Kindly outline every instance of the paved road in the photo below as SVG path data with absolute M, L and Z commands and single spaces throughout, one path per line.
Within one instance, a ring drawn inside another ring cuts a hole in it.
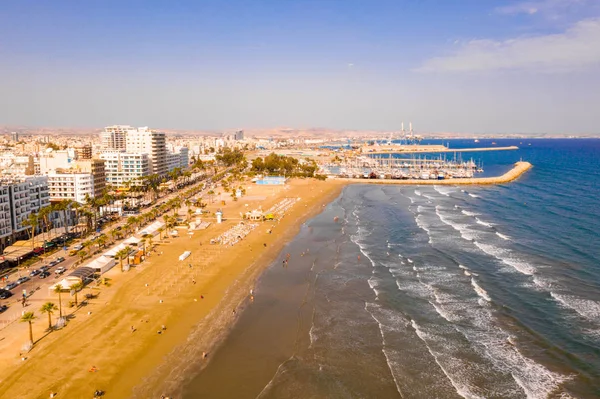
M 65 261 L 52 267 L 49 271 L 51 275 L 44 279 L 40 279 L 39 276 L 30 277 L 30 280 L 12 289 L 13 296 L 4 300 L 0 300 L 0 306 L 5 305 L 9 306 L 8 310 L 0 314 L 0 329 L 19 318 L 24 311 L 38 311 L 48 296 L 48 287 L 58 281 L 73 271 L 74 265 L 78 258 L 77 256 L 69 256 L 67 251 L 60 250 L 49 256 L 42 258 L 28 269 L 19 271 L 11 274 L 8 278 L 8 282 L 1 282 L 0 287 L 3 287 L 10 282 L 15 282 L 21 276 L 28 276 L 31 271 L 45 265 L 59 257 L 65 257 Z M 141 214 L 171 199 L 180 195 L 181 191 L 185 191 L 194 186 L 189 186 L 160 198 L 157 203 L 142 209 Z M 124 216 L 117 222 L 103 228 L 100 233 L 108 233 L 109 231 L 126 224 L 128 216 Z M 214 182 L 212 186 L 208 186 L 197 194 L 191 198 L 200 198 L 207 193 L 210 189 L 216 187 Z M 68 270 L 62 275 L 56 275 L 55 270 L 60 266 L 64 267 Z M 28 298 L 25 308 L 22 305 L 23 290 L 26 290 Z M 69 302 L 65 295 L 63 305 Z M 73 245 L 84 240 L 76 240 L 71 245 Z M 207 179 L 203 179 L 196 184 L 201 184 Z M 57 298 L 53 302 L 57 302 Z

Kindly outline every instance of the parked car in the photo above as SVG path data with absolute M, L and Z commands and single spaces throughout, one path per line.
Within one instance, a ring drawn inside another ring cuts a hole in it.
M 47 271 L 43 271 L 39 276 L 40 279 L 45 279 L 45 278 L 50 276 L 51 274 L 51 273 Z
M 44 248 L 41 247 L 37 247 L 36 249 L 35 247 L 33 251 L 34 255 L 38 255 L 43 253 L 44 252 Z
M 49 270 L 52 267 L 48 265 L 45 265 L 41 267 L 38 269 L 42 272 L 45 272 Z
M 30 277 L 33 277 L 40 274 L 42 271 L 40 269 L 36 269 L 32 271 L 31 270 Z
M 6 290 L 11 290 L 17 287 L 18 285 L 18 284 L 14 282 L 12 283 L 7 284 L 4 288 Z
M 64 257 L 59 257 L 55 260 L 59 263 L 60 263 L 66 260 L 65 259 Z
M 66 271 L 66 268 L 64 267 L 59 267 L 55 270 L 55 274 L 61 275 L 62 274 Z
M 10 291 L 4 289 L 0 289 L 0 299 L 6 299 L 13 295 Z
M 74 246 L 73 247 L 72 249 L 76 251 L 78 251 L 82 249 L 83 249 L 83 245 L 82 244 L 78 244 Z
M 16 282 L 18 284 L 22 284 L 30 280 L 30 278 L 26 276 L 22 276 L 24 277 L 20 277 Z
M 5 312 L 8 308 L 8 306 L 6 305 L 1 305 L 0 308 L 0 313 L 1 313 Z

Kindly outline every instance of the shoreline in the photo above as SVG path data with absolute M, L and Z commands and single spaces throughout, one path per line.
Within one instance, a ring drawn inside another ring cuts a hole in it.
M 8 361 L 0 366 L 0 397 L 46 398 L 49 392 L 58 392 L 61 397 L 83 397 L 98 389 L 106 390 L 108 397 L 158 398 L 162 395 L 180 395 L 190 377 L 190 368 L 196 372 L 207 366 L 212 352 L 221 345 L 247 302 L 249 289 L 298 232 L 305 221 L 321 212 L 349 184 L 464 185 L 491 185 L 514 181 L 533 166 L 527 162 L 519 162 L 503 176 L 485 178 L 433 180 L 330 179 L 324 182 L 312 180 L 292 180 L 289 185 L 278 187 L 251 187 L 252 194 L 238 203 L 230 203 L 225 209 L 231 220 L 194 233 L 194 237 L 182 237 L 156 242 L 158 248 L 147 261 L 126 273 L 112 271 L 107 274 L 114 281 L 112 287 L 100 288 L 101 297 L 74 312 L 75 317 L 63 331 L 43 334 L 40 329 L 45 324 L 43 319 L 36 321 L 37 337 L 45 336 L 35 347 L 26 362 L 16 358 L 16 351 L 3 355 Z M 209 245 L 208 240 L 222 233 L 235 224 L 237 211 L 244 211 L 243 201 L 266 209 L 286 197 L 301 197 L 277 224 L 263 223 L 235 246 Z M 189 269 L 175 260 L 185 250 L 192 250 Z M 88 373 L 90 366 L 99 368 L 99 373 Z M 164 334 L 157 334 L 162 325 L 168 326 Z M 208 361 L 201 358 L 204 351 L 209 354 Z M 23 324 L 11 327 L 26 331 Z M 198 246 L 197 239 L 208 244 Z M 268 196 L 256 196 L 256 191 Z M 272 228 L 275 234 L 267 233 Z
M 517 179 L 534 166 L 530 162 L 518 161 L 512 169 L 500 176 L 490 177 L 457 178 L 440 180 L 431 180 L 409 179 L 405 180 L 393 179 L 366 179 L 344 178 L 338 178 L 332 179 L 352 184 L 375 184 L 410 185 L 490 185 L 501 184 L 511 182 Z
M 241 307 L 247 298 L 249 289 L 282 249 L 298 232 L 302 223 L 319 212 L 340 193 L 345 184 L 338 182 L 321 182 L 313 180 L 293 180 L 289 185 L 277 187 L 251 187 L 248 199 L 229 203 L 225 211 L 231 219 L 196 232 L 192 238 L 180 237 L 161 242 L 147 261 L 128 272 L 109 271 L 112 286 L 99 288 L 100 296 L 89 304 L 77 310 L 66 328 L 49 334 L 42 331 L 47 325 L 44 319 L 35 320 L 34 334 L 39 341 L 24 361 L 17 357 L 17 348 L 5 349 L 6 362 L 0 366 L 0 397 L 46 398 L 50 392 L 57 392 L 60 397 L 86 397 L 98 389 L 106 391 L 108 397 L 158 398 L 162 394 L 173 396 L 170 390 L 161 392 L 165 382 L 179 388 L 186 370 L 191 364 L 183 354 L 200 360 L 202 351 L 210 353 L 227 333 L 240 312 L 233 313 L 231 309 Z M 257 228 L 235 246 L 209 245 L 208 241 L 237 224 L 236 211 L 244 210 L 244 202 L 267 209 L 287 197 L 300 198 L 278 223 L 261 222 Z M 192 250 L 190 269 L 176 259 L 184 250 Z M 18 340 L 25 336 L 26 326 L 17 324 L 12 329 Z M 167 327 L 163 334 L 157 334 L 163 324 Z M 88 372 L 93 365 L 99 372 Z M 198 247 L 198 239 L 206 244 Z M 208 208 L 221 207 L 214 204 Z

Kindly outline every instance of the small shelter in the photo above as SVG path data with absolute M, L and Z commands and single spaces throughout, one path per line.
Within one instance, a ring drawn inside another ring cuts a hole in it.
M 164 222 L 163 222 L 157 220 L 137 233 L 136 236 L 141 237 L 145 236 L 143 235 L 149 234 L 155 236 L 159 234 L 159 229 L 165 225 Z
M 115 266 L 116 262 L 114 257 L 102 256 L 98 257 L 86 264 L 85 267 L 92 269 L 97 273 L 103 274 Z

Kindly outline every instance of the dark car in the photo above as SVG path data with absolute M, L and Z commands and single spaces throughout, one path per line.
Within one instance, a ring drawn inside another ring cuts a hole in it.
M 59 257 L 55 260 L 59 263 L 60 263 L 66 260 L 65 259 L 64 257 Z
M 13 282 L 14 283 L 10 283 L 6 285 L 4 289 L 7 290 L 11 290 L 17 287 L 18 285 L 17 283 Z
M 8 308 L 8 306 L 7 305 L 4 305 L 0 306 L 0 313 L 1 313 L 5 312 Z
M 40 247 L 38 247 L 33 250 L 34 255 L 38 255 L 43 253 L 44 252 L 44 248 Z
M 22 284 L 30 280 L 30 278 L 26 276 L 22 276 L 24 277 L 20 277 L 16 282 L 18 284 Z
M 46 265 L 43 266 L 38 269 L 42 272 L 48 271 L 51 267 L 52 266 Z
M 40 274 L 43 271 L 39 269 L 36 269 L 32 271 L 31 270 L 30 277 L 33 277 Z
M 39 276 L 40 279 L 44 279 L 49 276 L 51 275 L 51 273 L 47 271 L 43 271 Z
M 0 299 L 6 299 L 13 295 L 10 291 L 2 289 L 0 289 Z
M 56 261 L 58 260 L 54 260 L 49 262 L 49 267 L 52 267 L 61 262 Z

